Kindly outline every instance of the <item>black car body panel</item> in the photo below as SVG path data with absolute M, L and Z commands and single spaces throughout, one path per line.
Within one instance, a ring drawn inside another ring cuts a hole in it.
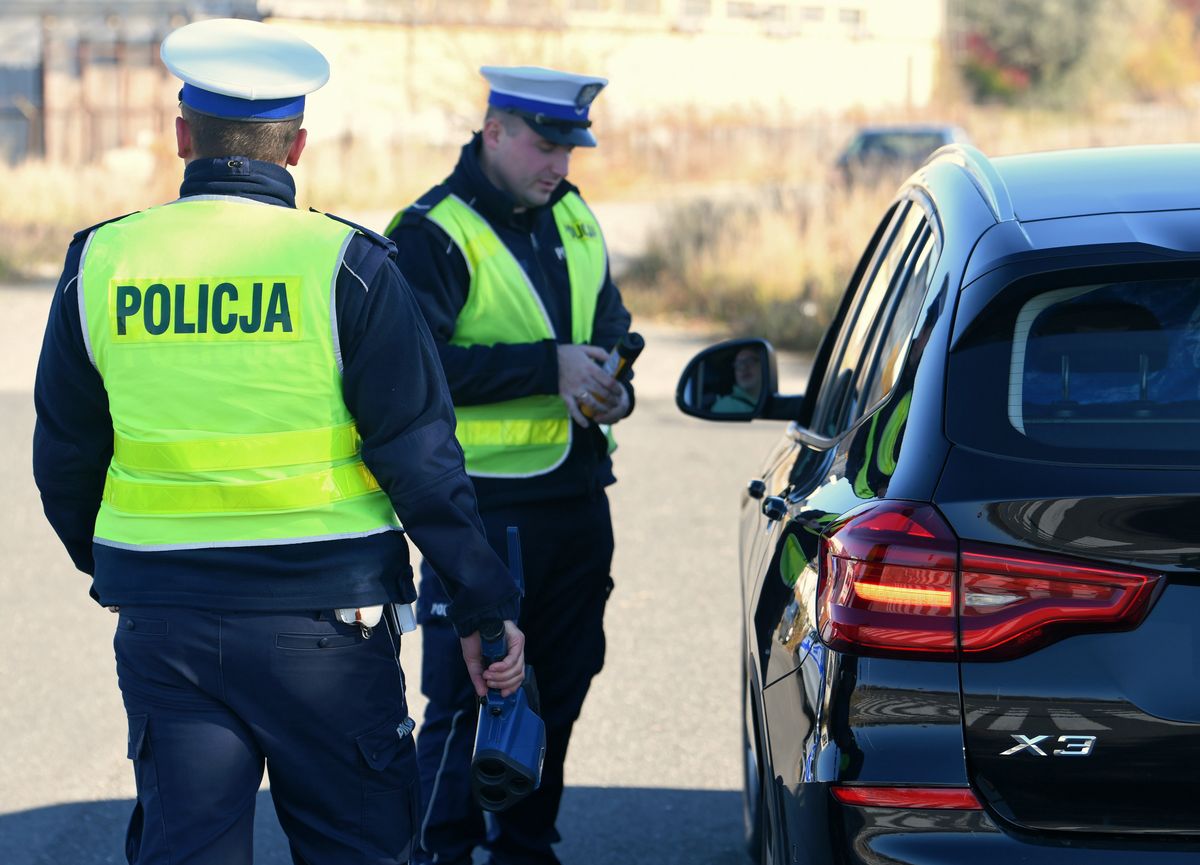
M 1116 149 L 988 160 L 968 147 L 941 151 L 905 184 L 874 233 L 815 359 L 804 398 L 775 394 L 767 404 L 797 409 L 741 510 L 741 562 L 744 605 L 748 836 L 754 856 L 767 863 L 1047 863 L 1200 863 L 1200 825 L 1194 799 L 1200 767 L 1200 234 L 1200 191 L 1178 181 L 1200 160 L 1200 147 Z M 700 353 L 688 371 L 718 357 Z

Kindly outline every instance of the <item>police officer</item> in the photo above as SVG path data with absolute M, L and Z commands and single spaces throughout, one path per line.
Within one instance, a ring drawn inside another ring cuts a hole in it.
M 483 127 L 464 148 L 452 175 L 399 214 L 387 231 L 399 248 L 399 261 L 430 324 L 453 396 L 468 473 L 474 481 L 489 542 L 503 551 L 506 525 L 519 526 L 524 552 L 525 593 L 519 621 L 528 638 L 548 740 L 541 787 L 527 799 L 498 815 L 487 842 L 494 863 L 557 863 L 553 850 L 568 740 L 593 676 L 601 669 L 604 654 L 603 613 L 609 591 L 613 536 L 605 487 L 614 482 L 606 428 L 630 413 L 633 389 L 615 381 L 597 365 L 628 329 L 631 320 L 611 279 L 600 225 L 575 188 L 565 180 L 572 149 L 596 145 L 587 114 L 605 79 L 530 67 L 481 69 L 491 88 Z M 417 747 L 424 802 L 417 862 L 470 863 L 472 849 L 485 840 L 484 822 L 471 797 L 468 769 L 476 717 L 470 685 L 454 664 L 454 637 L 435 563 L 423 565 L 418 612 L 423 637 L 422 688 L 429 700 Z
M 254 805 L 265 761 L 277 812 L 297 863 L 408 862 L 418 800 L 415 752 L 397 657 L 401 615 L 415 594 L 404 530 L 436 565 L 452 601 L 447 608 L 478 694 L 491 685 L 511 693 L 523 679 L 523 637 L 513 624 L 520 593 L 485 540 L 454 430 L 452 407 L 433 343 L 386 239 L 336 218 L 296 209 L 290 172 L 304 151 L 303 98 L 328 80 L 328 63 L 312 46 L 264 23 L 209 19 L 176 30 L 162 44 L 163 63 L 184 82 L 175 137 L 186 166 L 179 200 L 89 228 L 74 237 L 52 305 L 36 382 L 35 474 L 48 517 L 99 603 L 119 612 L 115 642 L 118 678 L 129 719 L 128 757 L 134 762 L 137 796 L 125 848 L 130 863 L 250 863 Z M 477 626 L 487 619 L 508 619 L 509 656 L 481 672 Z

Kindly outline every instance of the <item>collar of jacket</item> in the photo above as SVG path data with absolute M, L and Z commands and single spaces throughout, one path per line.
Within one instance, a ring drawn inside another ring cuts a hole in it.
M 494 225 L 506 225 L 526 231 L 536 222 L 540 214 L 548 212 L 560 199 L 575 188 L 565 178 L 556 188 L 547 204 L 518 213 L 514 211 L 517 202 L 511 195 L 495 186 L 484 173 L 478 157 L 482 133 L 476 132 L 472 138 L 462 149 L 460 158 L 449 180 L 450 189 Z
M 180 198 L 196 195 L 226 195 L 242 197 L 269 204 L 295 208 L 295 183 L 289 172 L 281 166 L 238 156 L 194 160 L 186 166 L 180 190 Z

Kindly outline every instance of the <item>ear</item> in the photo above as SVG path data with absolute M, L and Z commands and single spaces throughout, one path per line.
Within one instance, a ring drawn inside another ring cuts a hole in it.
M 290 166 L 297 165 L 305 148 L 307 137 L 307 131 L 304 127 L 298 130 L 297 135 L 288 152 L 286 159 L 286 164 Z
M 485 147 L 489 149 L 494 149 L 499 145 L 501 137 L 506 132 L 502 121 L 494 116 L 485 120 L 481 135 Z
M 181 116 L 175 118 L 175 129 L 177 141 L 177 155 L 186 162 L 194 157 L 194 152 L 192 136 L 189 123 Z

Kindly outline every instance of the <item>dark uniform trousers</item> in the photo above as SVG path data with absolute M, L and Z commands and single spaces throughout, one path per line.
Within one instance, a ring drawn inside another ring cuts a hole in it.
M 358 627 L 338 623 L 330 613 L 260 613 L 204 611 L 171 607 L 123 607 L 114 640 L 119 681 L 129 720 L 128 755 L 135 767 L 137 798 L 125 846 L 129 862 L 180 865 L 252 865 L 253 814 L 265 760 L 275 807 L 296 864 L 313 865 L 408 862 L 419 797 L 414 745 L 398 659 L 398 636 L 383 622 L 367 640 Z
M 469 769 L 479 706 L 463 663 L 459 638 L 444 613 L 448 599 L 431 569 L 423 564 L 418 610 L 423 642 L 422 692 L 429 698 L 418 741 L 422 804 L 417 861 L 470 865 L 472 849 L 485 842 L 496 865 L 558 863 L 550 846 L 561 839 L 554 826 L 563 790 L 563 767 L 572 726 L 578 717 L 592 678 L 602 668 L 605 648 L 602 618 L 612 585 L 610 573 L 614 543 L 607 497 L 601 491 L 592 496 L 480 510 L 490 545 L 507 560 L 507 526 L 518 526 L 521 535 L 525 589 L 519 624 L 526 637 L 526 662 L 533 666 L 540 699 L 540 713 L 546 725 L 547 749 L 540 788 L 513 808 L 495 815 L 489 830 L 471 792 Z

